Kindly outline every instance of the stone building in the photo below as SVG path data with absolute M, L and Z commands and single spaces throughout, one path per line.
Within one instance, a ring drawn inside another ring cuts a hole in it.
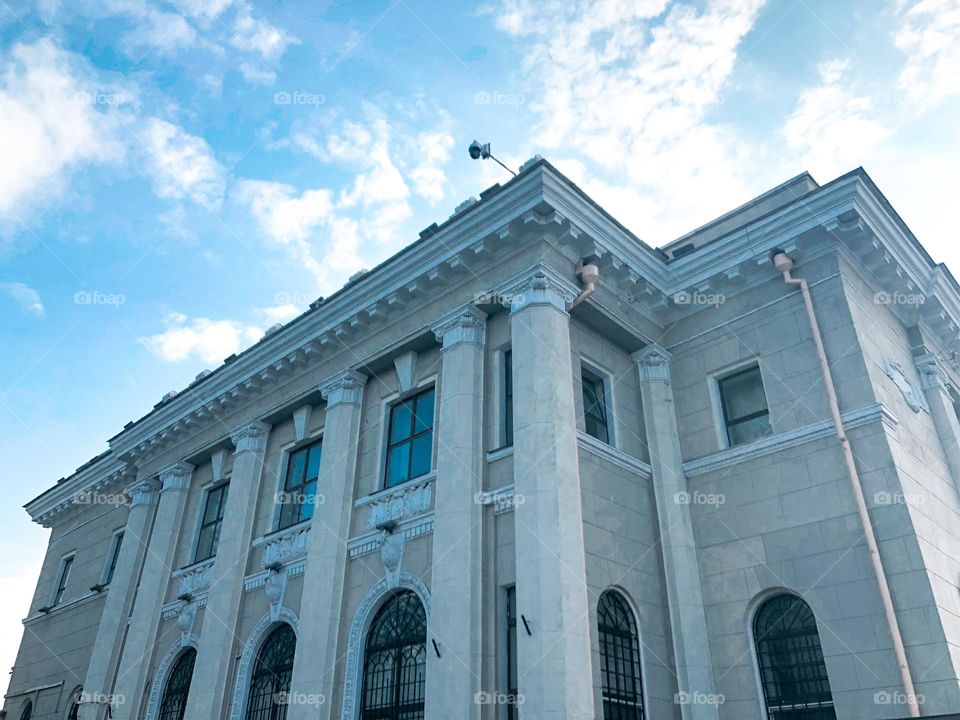
M 510 182 L 490 188 L 391 258 L 155 406 L 109 441 L 109 449 L 27 504 L 27 511 L 52 532 L 3 710 L 13 720 L 80 717 L 85 720 L 532 719 L 862 720 L 960 712 L 960 424 L 958 420 L 960 291 L 946 267 L 934 263 L 864 171 L 859 169 L 821 186 L 804 173 L 659 250 L 646 246 L 548 163 L 535 157 Z

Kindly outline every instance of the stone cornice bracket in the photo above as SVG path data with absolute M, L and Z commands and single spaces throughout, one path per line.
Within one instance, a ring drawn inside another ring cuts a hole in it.
M 948 390 L 952 388 L 953 384 L 945 368 L 942 360 L 938 355 L 930 353 L 916 358 L 915 362 L 921 381 L 923 389 L 939 389 Z
M 659 345 L 649 344 L 643 350 L 639 350 L 633 354 L 633 360 L 637 365 L 637 369 L 640 374 L 640 383 L 659 382 L 670 384 L 670 354 Z
M 326 403 L 328 410 L 340 404 L 348 404 L 361 405 L 364 387 L 368 379 L 366 375 L 353 370 L 347 369 L 320 384 L 319 389 Z
M 650 344 L 644 349 L 633 354 L 633 359 L 637 364 L 640 382 L 644 383 L 659 382 L 670 384 L 671 379 L 670 372 L 670 353 L 658 345 Z
M 182 461 L 178 461 L 166 466 L 159 471 L 159 478 L 161 485 L 161 491 L 174 490 L 184 490 L 189 487 L 192 475 L 195 468 L 193 465 Z
M 261 452 L 265 450 L 270 427 L 268 424 L 258 421 L 253 421 L 232 431 L 230 436 L 235 448 L 234 452 L 235 456 L 248 451 Z
M 528 307 L 537 306 L 550 306 L 566 315 L 569 304 L 579 295 L 579 290 L 574 283 L 564 277 L 560 273 L 546 265 L 539 265 L 530 275 L 511 287 L 509 291 L 501 294 L 505 302 L 509 302 L 513 314 L 517 313 Z
M 441 343 L 444 351 L 462 343 L 484 345 L 487 316 L 473 305 L 466 305 L 447 316 L 434 325 L 432 329 L 437 341 Z
M 135 480 L 127 489 L 127 493 L 130 497 L 131 507 L 142 506 L 147 506 L 155 504 L 160 486 L 160 482 L 155 478 L 150 477 Z

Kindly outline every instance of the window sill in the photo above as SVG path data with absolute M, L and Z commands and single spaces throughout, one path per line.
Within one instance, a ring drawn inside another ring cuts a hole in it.
M 172 574 L 173 577 L 178 578 L 184 575 L 206 566 L 209 565 L 213 565 L 217 555 L 214 555 L 209 558 L 203 560 L 195 561 L 176 570 Z
M 379 502 L 395 494 L 403 493 L 411 489 L 421 485 L 432 484 L 436 477 L 436 469 L 428 473 L 387 488 L 382 489 L 362 497 L 354 501 L 354 507 L 357 508 Z
M 297 534 L 304 531 L 309 530 L 312 524 L 312 517 L 281 529 L 275 530 L 258 537 L 253 540 L 252 547 L 257 548 L 288 536 Z
M 487 462 L 493 462 L 513 455 L 514 451 L 514 447 L 511 443 L 511 445 L 504 446 L 486 453 L 486 458 Z

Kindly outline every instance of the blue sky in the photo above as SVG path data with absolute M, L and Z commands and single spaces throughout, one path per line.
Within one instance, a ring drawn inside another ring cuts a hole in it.
M 419 231 L 507 174 L 495 164 L 469 161 L 465 148 L 473 138 L 493 142 L 494 153 L 513 168 L 537 152 L 547 157 L 648 243 L 659 246 L 805 169 L 821 183 L 863 164 L 934 257 L 959 267 L 954 169 L 960 161 L 960 4 L 955 0 L 894 0 L 859 3 L 806 0 L 611 0 L 594 4 L 500 0 L 475 4 L 404 0 L 256 3 L 246 0 L 0 2 L 0 453 L 4 459 L 0 490 L 0 578 L 0 668 L 12 665 L 47 532 L 31 523 L 19 506 L 105 447 L 105 440 L 172 391 L 343 284 L 354 271 L 376 264 L 416 238 Z

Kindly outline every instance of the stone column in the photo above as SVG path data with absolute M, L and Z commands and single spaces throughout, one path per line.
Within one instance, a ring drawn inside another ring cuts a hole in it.
M 524 500 L 515 507 L 516 589 L 518 620 L 518 692 L 525 697 L 518 710 L 522 720 L 563 720 L 595 717 L 592 665 L 573 378 L 567 303 L 576 295 L 576 287 L 542 267 L 514 292 L 511 319 L 514 395 L 514 482 L 516 495 Z
M 197 657 L 185 717 L 215 720 L 221 717 L 229 703 L 227 687 L 233 676 L 233 661 L 236 655 L 236 624 L 243 592 L 243 583 L 251 545 L 253 525 L 266 445 L 270 427 L 262 422 L 255 421 L 235 430 L 230 436 L 235 448 L 230 484 L 221 533 L 212 572 L 212 580 L 203 617 Z
M 79 713 L 80 720 L 103 720 L 109 716 L 114 677 L 117 669 L 148 543 L 159 484 L 155 478 L 139 478 L 126 489 L 132 501 L 124 531 L 124 537 L 99 624 L 84 684 L 84 695 Z M 114 711 L 123 705 L 114 702 Z
M 433 331 L 442 344 L 442 366 L 439 399 L 438 444 L 436 470 L 431 597 L 430 636 L 438 643 L 440 658 L 428 642 L 426 720 L 479 720 L 481 709 L 476 697 L 481 688 L 482 578 L 482 505 L 479 501 L 484 467 L 483 444 L 483 408 L 485 315 L 472 306 L 465 306 L 437 324 Z
M 933 420 L 952 475 L 954 488 L 960 493 L 960 425 L 949 390 L 951 383 L 948 375 L 936 355 L 928 354 L 916 359 L 917 366 Z
M 698 702 L 695 694 L 714 695 L 714 681 L 696 549 L 688 503 L 683 501 L 686 485 L 679 443 L 678 428 L 670 380 L 669 353 L 658 346 L 651 345 L 634 356 L 638 366 L 644 417 L 650 456 L 665 575 L 682 718 L 686 720 L 718 719 L 717 703 Z
M 163 601 L 172 570 L 187 496 L 194 466 L 184 462 L 177 462 L 162 469 L 158 475 L 162 488 L 143 568 L 115 686 L 115 696 L 124 700 L 112 711 L 115 720 L 137 720 L 143 699 L 151 657 L 157 637 Z M 123 543 L 127 541 L 125 533 Z
M 315 506 L 303 583 L 303 603 L 291 684 L 291 696 L 323 700 L 318 706 L 316 702 L 293 703 L 288 706 L 288 720 L 328 720 L 337 716 L 332 704 L 336 664 L 340 655 L 338 643 L 350 524 L 353 506 L 362 400 L 366 376 L 348 370 L 321 384 L 320 390 L 327 403 L 317 490 L 324 500 Z

